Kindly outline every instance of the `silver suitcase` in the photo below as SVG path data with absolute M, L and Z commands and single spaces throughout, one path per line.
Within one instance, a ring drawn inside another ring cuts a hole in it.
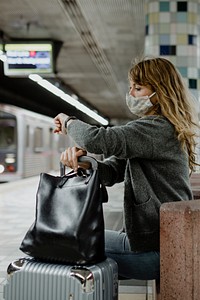
M 30 258 L 22 258 L 11 263 L 7 269 L 8 274 L 7 281 L 4 287 L 3 295 L 5 300 L 118 300 L 118 270 L 116 262 L 109 258 L 102 262 L 95 265 L 87 266 L 74 266 L 59 264 L 55 264 L 40 262 Z

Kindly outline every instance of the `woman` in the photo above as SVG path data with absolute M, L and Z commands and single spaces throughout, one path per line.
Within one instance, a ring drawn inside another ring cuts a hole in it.
M 105 235 L 106 255 L 117 261 L 119 269 L 119 275 L 125 278 L 131 278 L 143 280 L 159 279 L 159 210 L 162 203 L 173 201 L 192 200 L 192 193 L 189 181 L 189 171 L 195 168 L 195 117 L 192 107 L 192 99 L 187 88 L 184 86 L 182 78 L 171 62 L 163 58 L 152 58 L 143 60 L 133 65 L 129 72 L 130 90 L 127 99 L 127 104 L 131 111 L 140 118 L 132 121 L 125 125 L 107 128 L 92 126 L 61 113 L 55 117 L 55 132 L 62 133 L 67 132 L 79 146 L 66 149 L 61 156 L 61 161 L 68 166 L 76 170 L 78 166 L 77 158 L 87 152 L 104 155 L 106 159 L 102 162 L 98 162 L 101 179 L 107 186 L 124 181 L 124 204 L 125 226 L 124 232 L 106 231 Z

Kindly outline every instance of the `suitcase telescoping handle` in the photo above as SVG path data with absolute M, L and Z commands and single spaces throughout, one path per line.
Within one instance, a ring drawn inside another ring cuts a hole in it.
M 78 161 L 81 162 L 90 162 L 91 166 L 91 169 L 96 170 L 97 170 L 98 166 L 98 164 L 95 158 L 94 158 L 90 156 L 83 156 L 79 157 Z M 64 176 L 65 174 L 65 165 L 63 165 L 60 161 L 60 176 Z

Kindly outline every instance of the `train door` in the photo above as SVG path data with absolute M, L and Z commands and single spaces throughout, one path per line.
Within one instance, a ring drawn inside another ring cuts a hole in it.
M 0 173 L 2 176 L 0 177 L 0 181 L 10 181 L 9 177 L 13 178 L 17 171 L 18 166 L 17 163 L 17 122 L 16 117 L 12 114 L 2 111 L 0 111 Z

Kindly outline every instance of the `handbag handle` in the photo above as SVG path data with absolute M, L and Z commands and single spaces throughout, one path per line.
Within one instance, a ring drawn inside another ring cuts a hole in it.
M 91 163 L 91 167 L 93 170 L 97 170 L 98 168 L 98 164 L 96 159 L 90 156 L 80 156 L 78 159 L 78 161 L 82 162 L 86 161 L 84 162 L 88 162 L 89 161 Z
M 82 156 L 78 158 L 78 161 L 82 162 L 86 161 L 84 162 L 90 162 L 91 164 L 91 168 L 89 169 L 97 170 L 98 168 L 98 163 L 96 159 L 90 156 Z M 101 189 L 103 197 L 102 198 L 103 200 L 101 201 L 105 203 L 108 202 L 108 196 L 106 188 L 104 184 L 101 184 Z M 65 165 L 63 165 L 60 161 L 60 175 L 63 176 L 65 175 Z M 73 174 L 75 173 L 71 174 L 71 175 L 75 175 Z
M 90 162 L 91 166 L 91 169 L 96 170 L 98 169 L 98 164 L 96 159 L 90 156 L 80 156 L 78 159 L 79 162 Z M 60 175 L 63 176 L 65 175 L 65 165 L 63 165 L 60 161 Z

